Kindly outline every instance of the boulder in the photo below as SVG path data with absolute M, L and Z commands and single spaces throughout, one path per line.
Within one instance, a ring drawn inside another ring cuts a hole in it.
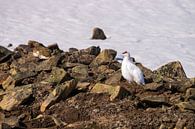
M 85 80 L 88 76 L 88 66 L 84 65 L 78 65 L 80 66 L 76 66 L 72 68 L 72 71 L 71 76 L 76 79 L 83 80 Z
M 115 50 L 109 49 L 104 49 L 92 62 L 90 65 L 93 66 L 105 65 L 112 61 L 115 57 L 117 53 Z
M 30 97 L 32 94 L 32 85 L 24 85 L 26 86 L 21 86 L 13 89 L 13 90 L 8 91 L 6 95 L 4 95 L 2 101 L 1 100 L 0 105 L 1 109 L 8 111 L 10 111 L 14 109 L 15 108 L 16 108 L 21 104 L 27 101 Z
M 2 85 L 5 80 L 9 77 L 9 73 L 1 72 L 0 73 L 0 85 Z
M 92 39 L 98 39 L 105 40 L 106 38 L 106 37 L 103 30 L 97 27 L 93 29 L 93 32 L 91 40 Z
M 116 99 L 117 98 L 122 98 L 130 94 L 129 91 L 128 91 L 124 88 L 118 85 L 119 86 L 105 85 L 107 84 L 98 83 L 92 88 L 91 92 L 94 93 L 108 93 L 110 96 L 110 100 L 112 101 Z
M 73 90 L 74 90 L 77 84 L 77 81 L 75 80 L 70 80 L 72 81 L 68 81 L 61 84 L 56 87 L 43 102 L 41 105 L 40 110 L 42 112 L 44 112 L 46 109 L 47 108 L 54 104 L 62 99 L 65 99 L 72 91 Z
M 178 61 L 174 61 L 176 62 L 171 62 L 162 66 L 153 72 L 158 75 L 158 74 L 164 77 L 166 77 L 174 79 L 181 79 L 179 80 L 187 79 L 187 77 L 183 68 L 180 62 Z
M 32 52 L 32 48 L 28 45 L 20 44 L 19 46 L 14 49 L 14 51 L 18 52 L 21 56 L 24 56 L 29 53 Z

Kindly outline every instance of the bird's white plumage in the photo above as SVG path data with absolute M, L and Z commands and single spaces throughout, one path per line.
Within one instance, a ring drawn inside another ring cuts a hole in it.
M 145 83 L 143 74 L 139 67 L 138 67 L 134 64 L 130 58 L 130 54 L 127 52 L 126 52 L 122 55 L 124 55 L 124 59 L 123 59 L 121 68 L 122 74 L 123 77 L 127 80 L 129 81 L 127 82 L 131 82 L 135 81 L 137 84 L 141 85 L 140 84 L 144 85 Z

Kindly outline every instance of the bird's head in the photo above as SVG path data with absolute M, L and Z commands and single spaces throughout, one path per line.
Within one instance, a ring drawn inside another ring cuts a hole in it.
M 130 58 L 130 53 L 126 51 L 122 53 L 124 57 L 126 57 Z

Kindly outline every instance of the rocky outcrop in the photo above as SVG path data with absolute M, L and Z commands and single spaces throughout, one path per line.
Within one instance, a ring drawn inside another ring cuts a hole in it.
M 163 129 L 172 128 L 195 128 L 194 124 L 195 118 L 195 83 L 194 78 L 187 78 L 180 62 L 171 62 L 153 71 L 145 67 L 142 63 L 134 62 L 143 72 L 146 85 L 140 86 L 134 83 L 130 84 L 121 76 L 121 64 L 115 58 L 117 51 L 110 49 L 105 49 L 101 51 L 100 47 L 96 46 L 92 46 L 85 49 L 70 48 L 68 51 L 61 51 L 57 44 L 52 44 L 47 47 L 36 41 L 30 41 L 25 45 L 19 45 L 13 52 L 1 46 L 0 72 L 0 127 L 8 129 L 15 128 L 134 128 L 138 129 L 149 128 L 159 128 Z

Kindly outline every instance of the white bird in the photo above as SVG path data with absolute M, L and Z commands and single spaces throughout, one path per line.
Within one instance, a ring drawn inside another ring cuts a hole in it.
M 134 81 L 135 82 L 140 85 L 144 85 L 145 83 L 143 74 L 139 67 L 136 66 L 133 62 L 131 58 L 129 53 L 126 51 L 122 53 L 124 56 L 122 63 L 121 69 L 122 73 L 122 75 L 129 83 Z

